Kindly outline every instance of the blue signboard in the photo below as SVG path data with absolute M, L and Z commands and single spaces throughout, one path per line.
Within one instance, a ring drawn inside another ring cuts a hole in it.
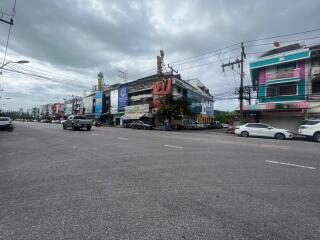
M 96 97 L 95 112 L 96 117 L 99 118 L 101 116 L 102 112 L 102 101 L 103 93 L 101 92 L 96 92 Z
M 123 112 L 125 111 L 125 107 L 128 106 L 128 86 L 126 85 L 119 88 L 119 99 L 118 110 L 119 112 Z

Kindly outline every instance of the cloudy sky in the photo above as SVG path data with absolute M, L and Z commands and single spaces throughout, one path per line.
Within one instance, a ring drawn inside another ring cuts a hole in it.
M 212 93 L 219 95 L 228 90 L 227 96 L 232 94 L 234 87 L 239 85 L 239 74 L 231 70 L 221 72 L 221 63 L 231 60 L 240 55 L 239 45 L 217 52 L 213 51 L 242 41 L 305 31 L 320 28 L 319 16 L 320 0 L 303 0 L 297 1 L 285 0 L 241 0 L 216 1 L 194 0 L 143 0 L 139 1 L 105 0 L 17 0 L 15 16 L 8 47 L 7 59 L 14 61 L 25 59 L 31 63 L 22 65 L 8 64 L 1 77 L 0 82 L 3 90 L 0 108 L 13 109 L 26 108 L 51 102 L 58 102 L 75 94 L 80 95 L 97 83 L 96 76 L 100 70 L 104 73 L 106 83 L 115 83 L 121 81 L 118 70 L 128 70 L 130 81 L 156 72 L 156 57 L 162 48 L 165 53 L 165 62 L 174 64 L 185 79 L 198 78 L 207 85 Z M 275 40 L 279 40 L 283 46 L 296 39 L 307 44 L 320 43 L 320 30 L 311 33 L 269 40 L 253 42 L 256 46 L 246 47 L 247 56 L 245 84 L 251 83 L 247 68 L 248 62 L 258 56 L 260 52 L 273 47 L 271 43 Z M 3 60 L 9 25 L 0 22 L 0 60 Z M 7 14 L 11 13 L 14 0 L 0 0 L 0 18 L 11 19 Z M 237 106 L 237 100 L 220 100 L 215 103 L 216 109 L 231 110 Z M 191 58 L 198 55 L 202 57 Z

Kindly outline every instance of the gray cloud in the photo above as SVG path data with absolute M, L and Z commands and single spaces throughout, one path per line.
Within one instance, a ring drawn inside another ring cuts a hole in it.
M 67 71 L 76 73 L 78 81 L 72 81 L 82 86 L 87 85 L 89 89 L 94 82 L 98 71 L 103 71 L 108 82 L 118 81 L 117 72 L 120 68 L 129 70 L 129 75 L 145 71 L 155 67 L 155 58 L 160 49 L 164 49 L 168 62 L 193 56 L 240 41 L 307 30 L 318 27 L 319 22 L 317 13 L 320 8 L 320 2 L 315 0 L 303 0 L 296 2 L 287 0 L 279 1 L 249 1 L 206 1 L 202 0 L 186 1 L 170 0 L 156 1 L 134 1 L 110 0 L 106 1 L 64 0 L 55 1 L 47 0 L 38 1 L 34 0 L 25 1 L 17 0 L 16 15 L 9 46 L 9 54 L 18 59 L 25 57 L 44 65 L 46 69 L 53 70 L 58 74 L 63 74 Z M 225 87 L 235 87 L 239 78 L 230 72 L 224 75 L 220 68 L 219 58 L 215 56 L 211 60 L 216 63 L 199 68 L 181 70 L 184 77 L 197 77 L 213 90 Z M 55 95 L 47 89 L 40 89 L 44 94 L 50 94 L 55 99 L 76 90 L 74 86 L 70 86 L 70 81 L 65 81 L 59 86 L 59 94 Z M 35 96 L 40 90 L 34 85 L 28 88 L 30 101 L 42 103 L 43 99 Z M 3 49 L 8 28 L 6 24 L 0 24 L 0 45 Z M 10 13 L 13 0 L 3 0 L 0 4 L 0 9 Z M 216 103 L 217 107 L 232 109 L 237 105 L 236 101 Z M 247 49 L 248 53 L 264 50 L 272 46 L 266 46 L 258 48 Z M 239 51 L 235 50 L 227 54 L 222 54 L 221 58 L 238 55 Z M 176 66 L 182 68 L 191 67 L 202 62 Z M 18 98 L 14 105 L 24 105 L 22 98 Z M 4 79 L 2 85 L 14 88 Z M 250 60 L 256 55 L 249 55 Z M 31 80 L 24 78 L 26 83 Z M 208 58 L 203 63 L 208 63 Z

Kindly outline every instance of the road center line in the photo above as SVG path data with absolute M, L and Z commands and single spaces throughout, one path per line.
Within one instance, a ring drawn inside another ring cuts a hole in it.
M 302 168 L 313 169 L 313 170 L 316 169 L 316 168 L 309 166 L 298 165 L 289 163 L 275 161 L 265 160 L 266 162 L 271 163 L 279 164 L 284 165 L 298 167 Z
M 123 140 L 127 140 L 129 139 L 125 138 L 118 137 L 118 139 Z
M 182 149 L 184 148 L 180 146 L 170 145 L 162 145 L 165 147 L 174 148 L 178 149 Z

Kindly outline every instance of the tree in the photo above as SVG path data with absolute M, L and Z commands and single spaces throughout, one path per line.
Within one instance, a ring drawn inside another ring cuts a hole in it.
M 173 99 L 173 97 L 169 95 L 162 100 L 162 104 L 161 105 L 158 109 L 156 113 L 156 114 L 160 121 L 167 120 L 168 120 L 170 126 L 171 119 L 175 119 L 182 118 L 187 115 L 188 116 L 192 115 L 191 108 L 191 102 L 186 97 L 182 97 L 177 99 Z

